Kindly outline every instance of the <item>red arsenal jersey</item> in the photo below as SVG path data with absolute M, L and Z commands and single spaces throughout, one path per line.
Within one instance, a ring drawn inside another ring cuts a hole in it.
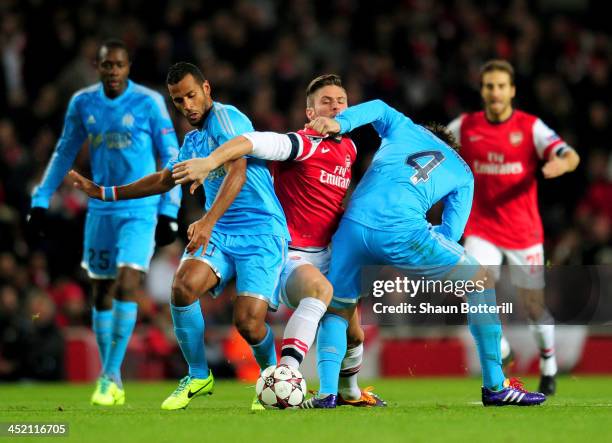
M 284 210 L 292 240 L 291 247 L 324 247 L 328 246 L 342 216 L 344 208 L 342 203 L 351 181 L 351 167 L 356 157 L 356 147 L 349 137 L 333 138 L 324 138 L 318 134 L 309 130 L 300 130 L 296 134 L 300 144 L 298 156 L 292 161 L 271 163 L 271 171 L 274 178 L 275 192 Z
M 536 170 L 540 160 L 547 160 L 551 154 L 566 146 L 565 142 L 538 118 L 521 111 L 515 110 L 510 118 L 502 122 L 492 123 L 487 120 L 484 111 L 462 115 L 450 124 L 449 128 L 461 146 L 461 154 L 473 171 L 475 183 L 473 207 L 465 231 L 466 236 L 473 235 L 483 238 L 500 247 L 511 249 L 524 249 L 543 242 L 543 229 L 538 207 L 536 176 Z

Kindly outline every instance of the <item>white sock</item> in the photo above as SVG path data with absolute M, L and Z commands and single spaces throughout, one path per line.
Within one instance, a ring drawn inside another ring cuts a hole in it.
M 505 336 L 506 335 L 502 335 L 500 344 L 501 350 L 501 356 L 502 360 L 508 357 L 511 351 L 511 347 L 508 341 Z
M 356 347 L 347 349 L 346 355 L 342 361 L 339 382 L 339 392 L 346 400 L 358 400 L 361 396 L 361 391 L 359 387 L 357 378 L 363 358 L 363 344 L 361 344 Z
M 281 347 L 281 355 L 280 364 L 284 364 L 294 368 L 298 368 L 315 339 L 318 326 L 320 320 L 327 310 L 327 306 L 321 301 L 312 297 L 306 297 L 300 301 L 299 305 L 290 318 L 285 328 L 284 335 Z
M 541 375 L 550 376 L 556 375 L 557 371 L 557 365 L 554 347 L 554 324 L 542 324 L 542 318 L 538 324 L 529 325 L 533 333 L 540 351 L 540 367 Z M 547 318 L 553 319 L 548 314 Z

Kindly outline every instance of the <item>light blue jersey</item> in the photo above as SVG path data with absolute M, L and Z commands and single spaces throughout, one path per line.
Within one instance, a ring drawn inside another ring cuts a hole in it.
M 277 309 L 279 302 L 279 277 L 285 261 L 288 243 L 290 239 L 283 210 L 274 192 L 271 176 L 265 161 L 247 157 L 246 182 L 233 202 L 214 226 L 211 238 L 205 250 L 201 247 L 194 253 L 184 252 L 182 260 L 198 260 L 207 264 L 219 278 L 217 286 L 211 291 L 214 297 L 221 294 L 227 283 L 235 277 L 238 295 L 257 298 L 267 302 L 271 310 Z M 254 130 L 250 120 L 235 107 L 214 102 L 201 128 L 187 134 L 177 160 L 170 161 L 166 166 L 171 172 L 177 161 L 209 156 L 216 148 L 240 134 Z M 205 210 L 209 211 L 227 173 L 222 166 L 210 173 L 204 183 L 206 201 Z
M 264 160 L 247 158 L 246 181 L 236 199 L 217 222 L 214 229 L 221 233 L 231 235 L 274 235 L 288 240 L 290 239 L 283 210 L 275 194 L 270 173 Z M 201 129 L 192 131 L 187 134 L 177 160 L 170 161 L 166 166 L 170 171 L 177 162 L 199 157 L 207 157 L 220 145 L 243 133 L 255 131 L 249 119 L 235 107 L 214 102 L 212 107 L 203 124 Z M 227 173 L 222 166 L 210 173 L 204 184 L 206 199 L 205 211 L 209 210 Z
M 442 224 L 436 230 L 451 240 L 458 241 L 462 234 L 471 209 L 473 193 L 473 177 L 469 167 L 454 150 L 423 127 L 413 123 L 411 119 L 379 100 L 375 100 L 348 108 L 335 118 L 341 125 L 341 134 L 371 122 L 383 141 L 370 166 L 354 192 L 344 217 L 374 229 L 381 230 L 404 231 L 427 227 L 426 212 L 440 200 L 444 201 Z
M 88 140 L 93 181 L 102 186 L 118 186 L 132 182 L 157 171 L 157 158 L 162 166 L 178 154 L 178 144 L 175 132 L 162 96 L 158 93 L 128 80 L 127 89 L 117 98 L 111 99 L 105 95 L 101 82 L 76 92 L 68 105 L 63 131 L 41 183 L 33 192 L 32 207 L 48 208 L 51 197 L 71 167 L 84 142 Z M 169 192 L 161 196 L 152 196 L 139 199 L 110 202 L 91 199 L 89 203 L 89 211 L 95 213 L 113 213 L 151 208 L 154 212 L 176 218 L 180 204 L 181 192 L 179 185 Z
M 339 309 L 352 308 L 370 288 L 361 286 L 361 269 L 369 265 L 391 265 L 408 271 L 409 277 L 462 282 L 473 279 L 480 266 L 457 242 L 462 234 L 470 212 L 473 193 L 473 176 L 467 165 L 456 152 L 426 129 L 415 124 L 407 117 L 378 100 L 348 108 L 336 118 L 343 134 L 359 126 L 371 123 L 382 138 L 381 145 L 367 171 L 352 196 L 351 202 L 332 240 L 332 254 L 328 278 L 335 290 L 330 306 Z M 496 392 L 504 388 L 505 377 L 501 368 L 500 346 L 501 328 L 497 314 L 468 314 L 468 322 L 478 350 L 483 373 L 483 386 Z M 338 376 L 346 347 L 347 322 L 341 317 L 328 314 L 321 320 L 318 338 L 318 351 L 321 394 L 334 394 L 338 392 Z M 488 312 L 496 303 L 494 289 L 467 292 L 465 296 L 471 307 L 477 307 L 479 312 Z M 432 227 L 426 220 L 426 212 L 441 199 L 445 202 L 441 226 Z
M 461 237 L 470 212 L 473 193 L 473 178 L 469 167 L 454 150 L 426 129 L 413 123 L 409 118 L 378 99 L 348 108 L 335 118 L 341 125 L 341 134 L 371 122 L 382 139 L 381 145 L 352 196 L 347 210 L 332 241 L 332 254 L 329 277 L 334 289 L 333 307 L 341 307 L 355 303 L 361 294 L 360 271 L 363 266 L 388 264 L 410 270 L 418 275 L 430 278 L 446 277 L 460 263 L 475 264 L 457 242 Z M 432 227 L 425 218 L 428 210 L 441 199 L 444 203 L 441 225 Z M 473 272 L 473 268 L 465 272 Z

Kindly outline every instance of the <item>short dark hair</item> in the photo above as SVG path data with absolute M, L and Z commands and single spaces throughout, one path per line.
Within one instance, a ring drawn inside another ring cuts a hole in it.
M 311 107 L 312 103 L 312 97 L 316 91 L 326 86 L 332 85 L 340 87 L 344 89 L 340 75 L 334 74 L 324 74 L 313 79 L 306 88 L 306 92 L 307 106 Z
M 482 84 L 482 79 L 485 73 L 496 71 L 500 71 L 505 72 L 509 75 L 511 85 L 514 85 L 514 79 L 515 75 L 513 66 L 509 62 L 505 60 L 499 59 L 493 59 L 486 62 L 480 69 L 480 79 Z
M 122 40 L 118 39 L 108 39 L 103 41 L 98 48 L 96 55 L 96 60 L 98 63 L 101 59 L 101 52 L 104 47 L 108 50 L 119 49 L 125 51 L 127 55 L 129 61 L 131 60 L 129 51 L 127 45 Z
M 459 151 L 459 146 L 453 134 L 449 131 L 447 127 L 439 123 L 435 122 L 430 122 L 423 126 L 445 143 L 456 151 Z
M 200 83 L 203 83 L 206 79 L 203 74 L 201 70 L 195 65 L 187 62 L 178 62 L 170 67 L 167 74 L 166 83 L 169 85 L 174 85 L 180 82 L 186 75 L 191 74 L 194 78 L 194 79 Z

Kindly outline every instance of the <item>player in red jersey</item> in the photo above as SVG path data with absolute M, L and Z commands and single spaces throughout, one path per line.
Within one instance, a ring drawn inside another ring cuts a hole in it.
M 513 108 L 512 101 L 516 93 L 513 67 L 504 60 L 491 60 L 481 67 L 481 95 L 484 102 L 484 111 L 464 114 L 450 123 L 449 128 L 461 146 L 461 154 L 473 170 L 475 182 L 475 191 L 472 209 L 465 231 L 465 249 L 481 263 L 488 265 L 501 265 L 504 255 L 511 266 L 510 274 L 512 283 L 519 289 L 520 298 L 524 302 L 541 355 L 540 362 L 541 377 L 539 391 L 547 395 L 554 394 L 556 387 L 555 378 L 557 367 L 554 351 L 554 329 L 553 320 L 544 303 L 544 270 L 543 229 L 538 207 L 536 173 L 540 160 L 545 162 L 541 170 L 546 179 L 554 178 L 576 169 L 579 162 L 579 155 L 537 117 Z M 509 345 L 504 337 L 501 347 L 509 352 Z
M 175 165 L 174 177 L 178 184 L 192 182 L 192 193 L 210 172 L 231 159 L 249 155 L 274 161 L 271 165 L 276 193 L 284 210 L 292 240 L 289 249 L 288 259 L 281 275 L 281 300 L 295 311 L 286 326 L 282 347 L 280 364 L 298 367 L 314 340 L 319 322 L 331 300 L 333 289 L 325 277 L 330 259 L 329 245 L 344 211 L 343 202 L 350 184 L 351 167 L 358 153 L 354 144 L 349 137 L 324 137 L 309 130 L 300 130 L 294 133 L 282 134 L 267 132 L 246 133 L 217 148 L 208 158 L 191 160 Z M 368 388 L 361 390 L 357 383 L 357 375 L 362 361 L 364 333 L 360 325 L 359 316 L 356 310 L 348 329 L 348 349 L 340 369 L 339 403 L 357 406 L 385 406 L 384 402 Z M 347 95 L 338 75 L 329 74 L 315 78 L 307 88 L 306 115 L 309 121 L 321 116 L 332 118 L 347 107 Z M 194 232 L 190 240 L 197 239 L 198 232 Z

